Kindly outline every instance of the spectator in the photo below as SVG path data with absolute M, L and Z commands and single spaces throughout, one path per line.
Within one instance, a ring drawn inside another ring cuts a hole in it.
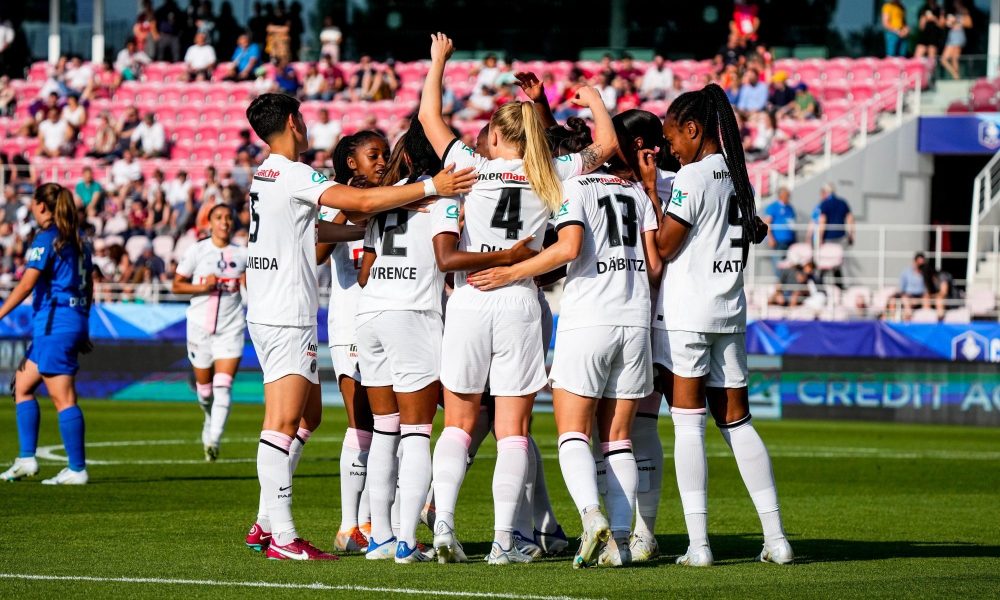
M 735 36 L 745 44 L 757 41 L 757 33 L 760 26 L 760 20 L 758 16 L 758 7 L 746 0 L 734 0 L 733 18 L 730 23 L 730 31 L 732 36 Z
M 621 64 L 617 72 L 617 76 L 622 78 L 630 82 L 635 83 L 644 74 L 641 70 L 637 68 L 631 55 L 627 53 L 623 53 Z
M 0 117 L 13 117 L 16 111 L 17 97 L 15 89 L 11 84 L 10 77 L 3 74 L 0 78 Z
M 170 205 L 166 200 L 165 192 L 162 188 L 154 191 L 149 206 L 148 216 L 145 228 L 148 234 L 152 236 L 171 233 L 173 221 L 172 211 Z
M 323 56 L 319 61 L 317 67 L 320 73 L 327 81 L 327 88 L 331 96 L 338 94 L 344 91 L 346 86 L 346 77 L 343 71 L 327 56 Z
M 222 185 L 219 179 L 217 169 L 213 166 L 208 166 L 205 171 L 205 181 L 201 195 L 201 201 L 203 205 L 208 204 L 214 205 L 222 200 Z
M 289 61 L 293 60 L 290 51 L 290 44 L 291 24 L 283 3 L 279 2 L 274 8 L 271 18 L 266 29 L 267 33 L 266 42 L 266 53 L 279 61 Z
M 149 232 L 146 228 L 150 213 L 148 209 L 146 200 L 142 197 L 134 198 L 129 206 L 127 217 L 128 227 L 126 237 L 131 237 L 137 235 L 148 236 Z
M 935 60 L 945 40 L 946 17 L 942 6 L 935 0 L 927 0 L 921 9 L 918 24 L 919 31 L 914 56 L 916 58 L 928 57 Z
M 72 127 L 60 118 L 59 110 L 55 108 L 50 108 L 46 119 L 38 124 L 38 135 L 39 143 L 37 155 L 52 158 L 70 156 L 72 152 L 72 142 L 74 135 Z
M 254 167 L 255 163 L 248 153 L 244 151 L 238 151 L 237 154 L 234 167 L 231 173 L 231 182 L 236 186 L 245 191 L 249 189 L 254 171 Z
M 69 96 L 75 96 L 79 99 L 84 100 L 88 100 L 93 98 L 96 78 L 93 69 L 89 64 L 84 63 L 79 56 L 74 56 L 68 61 L 63 79 Z
M 816 100 L 809 90 L 805 83 L 800 83 L 796 88 L 794 101 L 777 111 L 778 118 L 786 117 L 790 117 L 797 120 L 806 120 L 818 117 L 818 105 Z
M 237 149 L 237 154 L 246 153 L 255 163 L 259 161 L 261 151 L 261 147 L 251 141 L 250 130 L 244 129 L 239 132 L 240 138 L 240 143 Z
M 301 43 L 302 35 L 305 29 L 302 17 L 302 4 L 297 0 L 293 0 L 289 6 L 288 14 L 289 30 L 289 48 L 291 56 L 291 60 L 299 60 L 299 54 L 301 47 Z
M 400 85 L 398 76 L 395 70 L 395 60 L 389 59 L 385 64 L 377 67 L 375 75 L 371 82 L 370 88 L 363 92 L 363 98 L 374 101 L 393 100 Z
M 478 90 L 484 88 L 495 89 L 497 86 L 497 79 L 500 74 L 497 57 L 493 54 L 488 54 L 483 60 L 482 65 L 477 68 L 474 73 L 476 77 L 473 89 Z
M 308 68 L 306 76 L 303 83 L 302 93 L 305 100 L 314 101 L 324 100 L 328 101 L 332 99 L 332 94 L 328 89 L 328 80 L 320 73 L 316 64 L 311 64 Z
M 136 50 L 149 54 L 153 52 L 158 35 L 156 20 L 150 5 L 149 0 L 142 2 L 138 16 L 132 30 L 136 45 Z
M 195 12 L 195 17 L 194 21 L 196 34 L 200 33 L 205 35 L 207 40 L 212 40 L 216 33 L 216 20 L 213 14 L 213 8 L 211 0 L 202 0 Z M 192 0 L 192 5 L 194 5 L 195 0 Z
M 966 7 L 964 0 L 953 0 L 953 8 L 946 18 L 946 26 L 948 30 L 944 49 L 941 56 L 941 64 L 949 73 L 953 79 L 960 79 L 960 72 L 959 59 L 966 44 L 967 38 L 965 30 L 971 28 L 973 24 L 969 11 Z
M 926 260 L 923 271 L 925 285 L 930 300 L 933 300 L 935 309 L 939 320 L 945 318 L 946 305 L 946 301 L 958 297 L 955 291 L 953 283 L 953 277 L 949 272 L 935 270 L 932 264 Z
M 96 215 L 102 203 L 104 192 L 102 186 L 93 178 L 93 171 L 91 167 L 87 166 L 82 170 L 82 178 L 76 185 L 74 189 L 75 200 L 78 207 L 84 209 L 88 217 Z
M 776 200 L 767 206 L 762 217 L 763 221 L 769 226 L 767 242 L 770 249 L 777 252 L 771 259 L 776 274 L 781 274 L 777 264 L 784 258 L 784 253 L 796 240 L 796 234 L 792 227 L 796 222 L 796 216 L 794 208 L 790 205 L 790 190 L 786 187 L 781 187 L 778 191 Z
M 122 157 L 114 162 L 110 170 L 111 182 L 113 188 L 119 190 L 127 188 L 132 184 L 140 180 L 142 176 L 140 164 L 134 160 L 134 156 L 131 150 L 127 149 L 122 153 Z
M 231 55 L 235 50 L 239 36 L 243 34 L 242 29 L 234 17 L 232 4 L 230 0 L 224 0 L 220 6 L 220 13 L 215 22 L 215 45 L 223 56 Z
M 71 95 L 67 97 L 67 103 L 63 108 L 61 114 L 61 119 L 67 123 L 73 130 L 73 134 L 78 134 L 86 124 L 87 120 L 87 111 L 76 96 Z
M 769 94 L 769 89 L 767 83 L 761 80 L 758 72 L 753 69 L 749 69 L 744 76 L 744 80 L 739 92 L 736 108 L 745 114 L 763 111 L 766 107 Z
M 152 242 L 147 241 L 140 256 L 135 260 L 133 274 L 131 278 L 133 283 L 166 283 L 166 265 L 162 259 L 154 254 Z
M 279 59 L 274 78 L 275 83 L 279 91 L 292 96 L 297 96 L 300 85 L 297 73 L 287 59 Z
M 922 252 L 918 252 L 914 257 L 912 265 L 906 268 L 900 275 L 899 290 L 888 303 L 888 310 L 890 315 L 895 315 L 901 304 L 902 312 L 903 321 L 909 321 L 912 316 L 914 301 L 920 300 L 923 308 L 928 308 L 930 298 L 925 280 L 925 270 L 926 257 Z
M 907 52 L 906 39 L 909 34 L 909 30 L 906 24 L 905 7 L 901 0 L 887 0 L 883 5 L 881 12 L 881 23 L 884 30 L 886 57 L 905 56 Z
M 154 57 L 159 61 L 176 62 L 181 60 L 180 45 L 180 31 L 183 21 L 182 11 L 174 0 L 166 0 L 154 13 L 158 35 L 154 51 Z
M 807 298 L 819 295 L 818 286 L 818 279 L 815 264 L 811 261 L 803 265 L 797 265 L 780 273 L 779 278 L 779 283 L 776 287 L 774 293 L 769 299 L 769 304 L 780 306 L 793 307 L 802 305 Z M 825 299 L 825 295 L 821 298 L 817 298 L 820 302 L 820 307 Z
M 835 243 L 845 246 L 853 246 L 855 235 L 855 219 L 850 207 L 846 201 L 835 194 L 835 189 L 833 183 L 828 183 L 821 187 L 821 201 L 818 206 L 819 213 L 817 229 L 817 238 L 820 244 L 827 243 Z M 843 278 L 842 267 L 833 268 L 833 274 L 841 287 Z
M 30 60 L 30 51 L 23 31 L 20 25 L 16 25 L 7 15 L 0 15 L 0 75 L 5 75 L 14 78 L 21 78 Z
M 208 45 L 206 33 L 201 32 L 195 33 L 195 43 L 186 51 L 184 59 L 187 69 L 187 75 L 189 80 L 194 81 L 207 81 L 211 79 L 212 73 L 216 63 L 216 55 L 213 47 Z
M 356 70 L 351 78 L 348 88 L 350 100 L 356 102 L 362 99 L 363 92 L 371 87 L 371 81 L 375 75 L 375 67 L 369 55 L 362 55 L 359 60 Z
M 615 114 L 616 110 L 618 91 L 613 85 L 614 77 L 613 71 L 608 71 L 601 74 L 601 81 L 597 88 L 600 94 L 606 108 L 611 114 Z
M 748 161 L 756 161 L 765 159 L 769 156 L 771 147 L 777 134 L 777 125 L 773 113 L 763 111 L 753 113 L 749 119 L 752 126 L 750 133 L 744 140 L 744 150 Z
M 330 119 L 328 110 L 325 108 L 321 108 L 318 114 L 318 122 L 308 126 L 307 130 L 311 149 L 331 153 L 341 137 L 342 129 L 341 123 Z
M 387 134 L 378 124 L 377 118 L 373 115 L 368 115 L 365 119 L 361 128 L 361 130 L 373 131 L 382 137 L 387 139 Z
M 244 33 L 237 38 L 236 44 L 236 48 L 232 56 L 230 70 L 226 77 L 227 80 L 234 81 L 246 81 L 254 79 L 254 71 L 261 61 L 261 51 L 259 45 L 251 41 L 248 35 Z
M 661 100 L 665 99 L 669 90 L 674 86 L 674 76 L 672 70 L 668 68 L 662 55 L 656 55 L 652 63 L 642 77 L 639 90 L 640 96 L 647 100 Z
M 253 3 L 253 11 L 248 23 L 248 27 L 252 39 L 259 41 L 267 41 L 267 25 L 270 19 L 270 15 L 265 14 L 263 4 L 259 1 Z M 265 46 L 264 51 L 265 56 L 261 58 L 265 60 L 268 50 Z M 272 6 L 269 2 L 267 6 L 268 10 L 271 10 Z
M 668 89 L 663 99 L 665 101 L 669 104 L 671 103 L 684 92 L 682 79 L 678 77 L 673 77 L 672 87 Z
M 620 113 L 629 110 L 639 108 L 642 102 L 641 98 L 636 89 L 635 84 L 630 80 L 618 76 L 613 83 L 618 93 L 616 112 Z
M 137 48 L 136 41 L 132 38 L 126 41 L 126 46 L 118 54 L 114 63 L 114 69 L 116 72 L 116 87 L 124 81 L 136 81 L 140 79 L 143 67 L 151 62 L 148 55 Z
M 551 107 L 558 105 L 561 101 L 563 90 L 563 83 L 560 81 L 557 82 L 554 76 L 551 72 L 545 72 L 542 78 L 542 81 L 546 99 Z
M 177 176 L 166 184 L 165 189 L 166 199 L 171 208 L 173 223 L 173 231 L 178 234 L 187 229 L 186 224 L 193 211 L 194 189 L 188 178 L 186 171 L 180 170 Z
M 142 122 L 134 129 L 130 139 L 130 146 L 133 152 L 143 158 L 156 158 L 163 157 L 167 151 L 166 136 L 163 125 L 156 121 L 154 113 L 149 112 L 144 117 Z
M 721 47 L 713 61 L 716 68 L 716 72 L 721 72 L 727 65 L 735 65 L 738 67 L 744 63 L 746 59 L 746 47 L 744 42 L 735 34 L 731 33 L 725 45 Z
M 90 150 L 87 154 L 88 157 L 100 159 L 106 161 L 111 159 L 114 155 L 118 142 L 118 136 L 115 129 L 110 122 L 110 115 L 106 112 L 102 112 L 98 118 L 98 125 L 94 136 L 94 140 L 90 146 Z
M 340 44 L 342 40 L 342 32 L 335 24 L 332 16 L 328 15 L 324 17 L 323 28 L 320 33 L 319 39 L 321 44 L 321 55 L 329 57 L 331 61 L 335 63 L 340 61 Z
M 788 72 L 783 70 L 778 70 L 772 77 L 772 85 L 768 99 L 769 110 L 776 111 L 783 108 L 795 100 L 796 90 L 788 86 Z

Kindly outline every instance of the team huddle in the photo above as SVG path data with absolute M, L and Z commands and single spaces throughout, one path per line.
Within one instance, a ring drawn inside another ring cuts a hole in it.
M 593 133 L 582 119 L 556 124 L 539 80 L 527 72 L 516 76 L 530 101 L 506 103 L 495 112 L 472 149 L 457 139 L 441 115 L 442 79 L 453 42 L 436 33 L 418 116 L 391 152 L 383 137 L 368 131 L 344 138 L 334 152 L 334 180 L 297 160 L 309 147 L 297 100 L 281 94 L 263 94 L 246 109 L 250 125 L 272 150 L 253 177 L 250 193 L 251 223 L 246 251 L 230 243 L 233 215 L 222 205 L 210 212 L 211 237 L 192 247 L 179 265 L 175 291 L 194 295 L 188 315 L 188 347 L 205 421 L 202 437 L 207 460 L 216 460 L 229 409 L 231 384 L 242 353 L 243 319 L 239 290 L 246 283 L 246 323 L 264 374 L 265 413 L 257 457 L 261 504 L 245 544 L 273 559 L 336 560 L 298 535 L 292 516 L 293 476 L 306 444 L 321 422 L 322 410 L 317 363 L 318 265 L 330 260 L 333 276 L 328 326 L 330 351 L 349 420 L 340 459 L 342 520 L 333 549 L 401 563 L 467 561 L 456 531 L 459 491 L 481 443 L 491 431 L 498 442 L 492 489 L 495 524 L 489 564 L 523 563 L 568 549 L 569 543 L 549 504 L 540 452 L 530 433 L 534 395 L 551 385 L 561 473 L 582 521 L 582 535 L 572 566 L 623 566 L 659 555 L 654 533 L 664 459 L 656 422 L 662 396 L 669 402 L 675 434 L 674 465 L 690 542 L 678 564 L 709 567 L 714 559 L 708 542 L 705 431 L 709 409 L 732 452 L 761 520 L 765 540 L 759 560 L 784 564 L 794 559 L 785 535 L 769 455 L 751 421 L 747 396 L 746 309 L 742 273 L 750 246 L 763 240 L 767 229 L 756 216 L 735 117 L 723 90 L 714 84 L 674 100 L 664 121 L 646 111 L 630 110 L 611 118 L 594 88 L 582 88 L 575 100 L 593 116 Z M 551 371 L 546 374 L 545 357 L 553 315 L 539 287 L 564 278 Z M 657 168 L 657 157 L 667 151 L 683 165 L 676 174 Z M 431 450 L 432 424 L 440 403 L 444 407 L 444 427 Z M 434 532 L 432 545 L 417 543 L 417 527 L 422 521 Z

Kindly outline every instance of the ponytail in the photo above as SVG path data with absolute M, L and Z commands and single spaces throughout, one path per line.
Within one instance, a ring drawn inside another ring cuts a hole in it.
M 36 201 L 44 204 L 53 215 L 53 222 L 56 226 L 58 233 L 57 238 L 54 243 L 54 250 L 59 251 L 68 244 L 78 253 L 82 252 L 83 243 L 80 237 L 79 224 L 79 214 L 71 192 L 67 188 L 55 183 L 47 183 L 40 186 L 36 191 L 34 197 Z
M 545 131 L 535 113 L 531 102 L 512 101 L 505 104 L 492 115 L 491 125 L 505 141 L 515 146 L 521 154 L 526 177 L 534 191 L 550 211 L 555 211 L 562 203 L 562 185 L 552 164 L 552 154 L 549 147 Z

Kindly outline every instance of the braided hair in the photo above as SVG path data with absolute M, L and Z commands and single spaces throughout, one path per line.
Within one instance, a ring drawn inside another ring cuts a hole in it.
M 685 93 L 672 102 L 666 114 L 680 124 L 693 121 L 702 125 L 702 138 L 697 154 L 701 154 L 701 149 L 707 139 L 717 142 L 721 150 L 733 184 L 742 228 L 742 259 L 744 266 L 747 262 L 750 244 L 763 242 L 768 228 L 757 218 L 754 194 L 746 167 L 746 161 L 739 128 L 734 111 L 724 90 L 716 84 L 709 84 L 702 89 Z
M 652 112 L 636 109 L 630 109 L 615 116 L 612 120 L 619 146 L 625 158 L 624 164 L 620 157 L 616 154 L 611 157 L 610 162 L 612 170 L 628 169 L 638 181 L 641 177 L 638 154 L 633 145 L 638 138 L 642 140 L 643 149 L 654 150 L 659 147 L 661 154 L 666 152 L 666 144 L 663 133 L 661 121 Z
M 390 186 L 405 178 L 407 183 L 414 183 L 423 175 L 433 175 L 442 169 L 441 160 L 434 151 L 433 147 L 430 143 L 419 120 L 413 118 L 409 129 L 397 142 L 389 159 L 386 168 L 386 172 L 381 182 L 382 186 Z
M 591 132 L 585 120 L 578 117 L 570 117 L 564 125 L 555 125 L 546 129 L 546 138 L 552 152 L 553 156 L 561 156 L 578 152 L 591 145 L 593 141 Z
M 371 141 L 376 140 L 388 143 L 383 135 L 377 132 L 369 130 L 364 130 L 351 135 L 343 137 L 334 148 L 332 158 L 334 169 L 334 181 L 341 184 L 346 184 L 354 175 L 353 171 L 348 164 L 348 158 L 352 156 L 358 148 Z

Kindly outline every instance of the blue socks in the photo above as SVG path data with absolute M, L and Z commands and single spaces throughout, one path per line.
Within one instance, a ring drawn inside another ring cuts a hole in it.
M 83 415 L 79 406 L 73 406 L 58 413 L 59 428 L 67 454 L 70 470 L 78 472 L 84 470 L 86 465 L 85 459 L 84 440 L 85 427 Z
M 19 441 L 19 458 L 28 458 L 36 456 L 40 417 L 40 410 L 37 400 L 32 399 L 28 401 L 15 404 L 16 421 Z

